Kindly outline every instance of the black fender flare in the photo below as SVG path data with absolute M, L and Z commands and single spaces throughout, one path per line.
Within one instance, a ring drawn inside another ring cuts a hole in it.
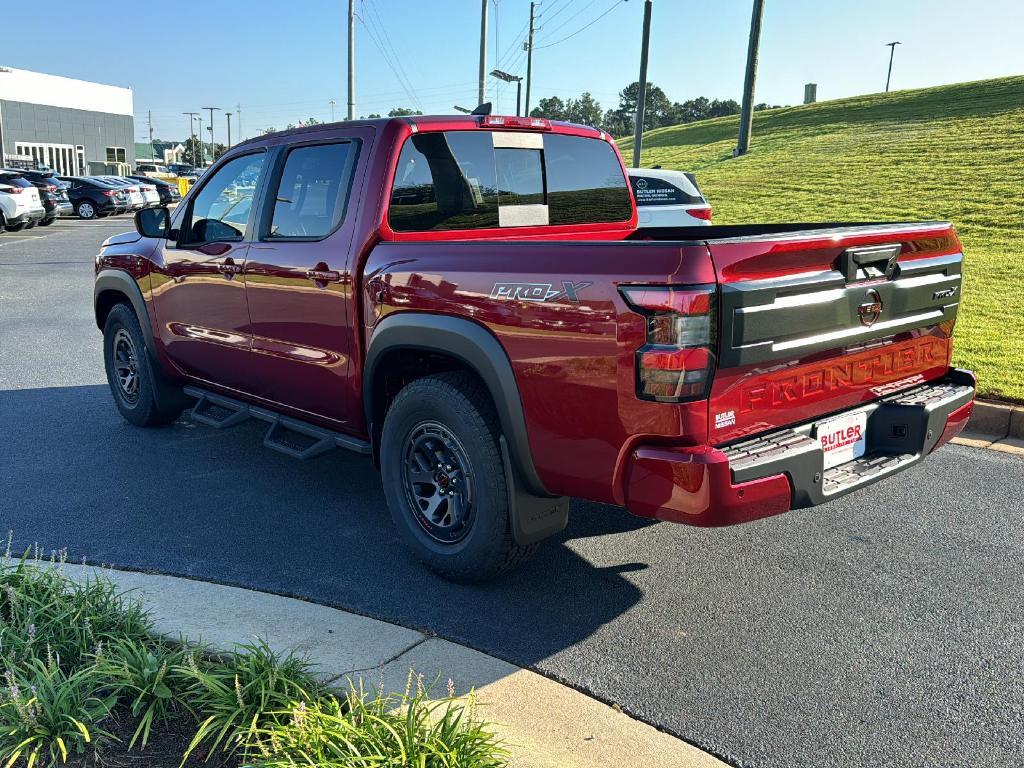
M 488 388 L 496 408 L 513 465 L 525 489 L 537 496 L 548 497 L 552 496 L 544 487 L 534 465 L 529 445 L 525 415 L 514 373 L 509 358 L 497 338 L 482 326 L 464 318 L 410 311 L 391 314 L 378 322 L 368 342 L 363 374 L 363 397 L 367 423 L 371 423 L 376 409 L 374 385 L 377 367 L 387 352 L 403 349 L 433 351 L 459 359 L 477 374 Z
M 102 294 L 109 291 L 122 294 L 128 298 L 139 321 L 151 358 L 155 353 L 156 347 L 145 301 L 140 288 L 138 284 L 132 276 L 122 270 L 107 268 L 100 271 L 97 275 L 94 285 L 94 314 L 97 326 L 102 331 L 104 327 L 104 323 L 100 316 L 100 298 Z

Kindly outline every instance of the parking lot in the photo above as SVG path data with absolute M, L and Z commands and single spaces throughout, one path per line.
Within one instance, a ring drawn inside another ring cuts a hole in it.
M 93 221 L 59 220 L 47 228 L 0 235 L 0 424 L 5 438 L 0 465 L 0 526 L 14 530 L 17 547 L 68 548 L 71 558 L 209 579 L 298 596 L 438 633 L 579 687 L 740 766 L 990 766 L 1024 764 L 1024 689 L 1020 669 L 1023 653 L 1024 461 L 1015 456 L 953 445 L 899 477 L 821 507 L 728 529 L 706 530 L 640 521 L 613 507 L 575 501 L 568 529 L 511 578 L 472 588 L 443 582 L 414 565 L 395 542 L 377 475 L 366 459 L 338 452 L 302 464 L 261 448 L 260 428 L 250 423 L 223 433 L 182 420 L 166 429 L 135 430 L 120 419 L 106 388 L 92 306 L 93 259 L 103 238 L 132 227 L 130 216 Z

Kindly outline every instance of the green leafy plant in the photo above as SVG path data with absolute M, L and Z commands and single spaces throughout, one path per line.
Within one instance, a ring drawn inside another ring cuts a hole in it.
M 180 671 L 192 681 L 186 695 L 192 707 L 203 719 L 183 758 L 183 763 L 201 745 L 208 746 L 211 755 L 218 750 L 228 754 L 249 754 L 256 742 L 260 731 L 271 723 L 294 702 L 308 702 L 314 700 L 317 686 L 309 671 L 309 664 L 291 654 L 283 658 L 274 653 L 262 639 L 256 643 L 237 646 L 234 653 L 223 658 L 197 663 L 193 654 L 186 655 L 187 664 Z
M 292 768 L 296 766 L 316 766 L 320 768 L 407 768 L 501 768 L 507 765 L 508 752 L 490 729 L 475 718 L 472 696 L 467 704 L 456 700 L 451 690 L 447 699 L 431 700 L 420 685 L 415 694 L 395 697 L 368 696 L 361 690 L 353 688 L 343 697 L 324 695 L 311 705 L 301 702 L 294 702 L 287 717 L 277 717 L 260 732 L 253 764 L 259 768 Z
M 90 744 L 95 752 L 99 745 L 114 737 L 99 725 L 116 703 L 116 696 L 100 697 L 97 693 L 99 682 L 93 668 L 85 668 L 67 676 L 56 663 L 48 664 L 39 659 L 32 659 L 19 668 L 7 669 L 4 674 L 4 686 L 0 699 L 0 762 L 8 768 L 21 759 L 31 768 L 45 760 L 48 765 L 66 763 L 69 755 L 83 755 Z
M 125 639 L 110 642 L 96 659 L 95 670 L 107 689 L 127 705 L 132 716 L 139 720 L 128 746 L 131 750 L 138 741 L 144 750 L 149 740 L 153 724 L 166 722 L 172 714 L 188 707 L 184 700 L 184 692 L 189 680 L 182 671 L 185 660 L 185 652 L 156 641 L 142 641 L 135 639 Z

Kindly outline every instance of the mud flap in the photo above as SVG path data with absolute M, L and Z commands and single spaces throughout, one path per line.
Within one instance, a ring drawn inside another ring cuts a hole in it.
M 513 536 L 517 544 L 526 545 L 538 542 L 563 530 L 567 526 L 569 502 L 568 497 L 543 497 L 532 494 L 525 489 L 514 471 L 507 442 L 502 434 L 499 438 L 508 491 L 510 515 Z

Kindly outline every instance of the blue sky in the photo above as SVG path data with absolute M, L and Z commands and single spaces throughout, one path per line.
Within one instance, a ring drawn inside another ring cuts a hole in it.
M 156 136 L 180 139 L 188 127 L 182 112 L 217 105 L 229 110 L 241 103 L 244 134 L 309 118 L 330 119 L 332 98 L 338 119 L 344 116 L 346 97 L 346 0 L 248 0 L 244 2 L 181 0 L 142 12 L 137 1 L 104 0 L 102 12 L 74 14 L 74 23 L 47 25 L 44 46 L 36 34 L 6 36 L 0 64 L 133 87 L 139 138 L 146 135 L 146 112 L 151 109 Z M 766 0 L 757 100 L 783 104 L 800 103 L 805 82 L 817 82 L 820 100 L 883 90 L 888 62 L 887 41 L 900 40 L 893 73 L 893 89 L 919 87 L 1024 73 L 1024 3 L 1020 0 L 844 0 Z M 481 0 L 357 0 L 357 114 L 384 112 L 395 106 L 413 106 L 428 112 L 452 112 L 452 104 L 475 106 Z M 606 109 L 617 104 L 617 92 L 638 75 L 643 0 L 543 0 L 538 7 L 533 100 L 549 95 L 570 97 L 588 89 Z M 697 96 L 740 98 L 752 0 L 654 0 L 650 78 L 677 102 Z M 529 0 L 491 0 L 489 65 L 525 75 L 525 54 L 521 51 L 529 10 Z M 502 113 L 514 112 L 515 88 L 506 86 L 497 96 Z M 224 137 L 224 118 L 217 121 L 218 137 Z M 186 31 L 162 31 L 169 22 Z M 393 70 L 382 50 L 398 60 Z

